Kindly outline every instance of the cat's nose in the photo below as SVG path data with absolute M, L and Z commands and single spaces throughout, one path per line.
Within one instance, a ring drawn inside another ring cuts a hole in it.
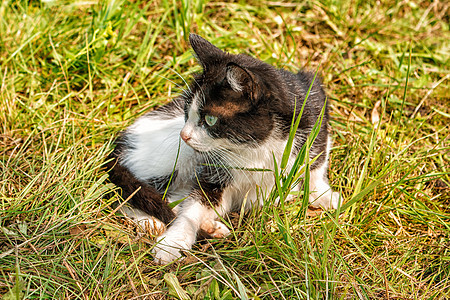
M 183 140 L 183 141 L 187 143 L 191 138 L 191 136 L 185 131 L 183 129 L 180 133 L 180 135 Z

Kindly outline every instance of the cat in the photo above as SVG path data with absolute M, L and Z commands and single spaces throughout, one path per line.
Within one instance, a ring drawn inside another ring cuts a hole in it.
M 291 166 L 326 103 L 326 96 L 319 79 L 313 80 L 314 74 L 302 71 L 295 74 L 272 66 L 249 56 L 241 54 L 236 55 L 224 52 L 197 34 L 189 34 L 189 41 L 195 55 L 202 68 L 202 72 L 194 76 L 194 80 L 182 94 L 171 102 L 138 118 L 134 123 L 120 134 L 108 163 L 110 180 L 121 188 L 123 199 L 130 198 L 131 208 L 124 208 L 125 213 L 148 226 L 164 230 L 164 224 L 169 224 L 167 230 L 157 238 L 157 243 L 153 249 L 155 261 L 161 264 L 166 264 L 180 257 L 182 250 L 189 250 L 195 242 L 200 228 L 215 238 L 226 237 L 230 232 L 218 217 L 241 207 L 244 198 L 248 199 L 246 209 L 255 203 L 262 205 L 263 201 L 260 192 L 269 193 L 274 184 L 274 174 L 264 169 L 273 169 L 275 159 L 279 161 L 286 146 L 294 112 L 298 115 L 310 86 L 312 85 L 295 137 L 294 146 L 289 159 Z M 310 158 L 319 155 L 310 168 L 310 204 L 324 209 L 337 208 L 340 194 L 331 190 L 327 177 L 328 156 L 331 145 L 328 129 L 329 110 L 325 107 L 322 123 L 317 137 L 310 149 Z M 184 199 L 172 209 L 168 203 Z

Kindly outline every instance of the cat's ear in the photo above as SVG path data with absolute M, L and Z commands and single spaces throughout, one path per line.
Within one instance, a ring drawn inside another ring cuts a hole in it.
M 259 94 L 258 89 L 258 85 L 256 77 L 248 70 L 234 63 L 229 63 L 226 68 L 226 79 L 228 83 L 235 92 L 242 92 L 248 95 L 252 101 L 257 101 Z
M 214 61 L 218 61 L 220 57 L 226 53 L 221 50 L 200 36 L 192 33 L 189 36 L 189 41 L 192 48 L 199 62 L 205 70 L 209 64 L 214 63 Z

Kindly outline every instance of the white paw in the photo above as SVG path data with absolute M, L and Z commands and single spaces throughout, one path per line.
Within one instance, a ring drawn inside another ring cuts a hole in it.
M 145 213 L 141 210 L 130 207 L 124 206 L 120 210 L 124 215 L 141 229 L 144 233 L 148 233 L 152 235 L 160 235 L 166 230 L 166 225 L 158 219 Z
M 158 219 L 153 217 L 151 217 L 147 219 L 134 220 L 138 222 L 139 227 L 143 229 L 144 231 L 153 235 L 158 235 L 162 234 L 165 230 L 166 229 L 166 225 Z
M 331 192 L 331 190 L 330 190 L 322 194 L 317 193 L 319 192 L 313 192 L 310 194 L 309 201 L 311 206 L 316 207 L 320 207 L 324 209 L 324 210 L 333 209 L 337 209 L 339 204 L 340 200 L 342 205 L 342 199 L 339 193 L 337 192 Z
M 208 233 L 211 237 L 216 238 L 224 238 L 230 234 L 230 230 L 222 223 L 218 221 L 212 220 L 205 220 L 201 225 L 201 229 Z
M 171 240 L 167 235 L 162 235 L 157 239 L 157 243 L 153 249 L 154 257 L 154 261 L 159 264 L 164 265 L 168 264 L 173 261 L 181 257 L 182 255 L 181 250 L 188 250 L 189 248 L 185 241 L 175 240 Z

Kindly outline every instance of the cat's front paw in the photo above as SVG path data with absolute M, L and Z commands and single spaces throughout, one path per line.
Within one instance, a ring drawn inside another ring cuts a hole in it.
M 325 210 L 332 209 L 337 209 L 340 201 L 342 204 L 342 199 L 339 193 L 337 192 L 333 192 L 329 190 L 321 195 L 316 192 L 311 193 L 309 199 L 310 205 L 317 208 L 321 207 Z
M 230 230 L 221 222 L 213 220 L 205 220 L 201 225 L 201 229 L 210 235 L 211 237 L 216 238 L 224 238 L 230 234 Z
M 126 206 L 120 207 L 120 212 L 126 216 L 126 218 L 136 225 L 137 225 L 141 232 L 149 234 L 154 236 L 158 236 L 162 234 L 166 229 L 166 225 L 158 219 L 154 217 L 149 215 L 142 211 L 138 209 Z
M 157 264 L 164 265 L 168 264 L 173 261 L 181 257 L 182 255 L 181 251 L 189 249 L 188 245 L 184 241 L 174 240 L 170 239 L 170 237 L 163 235 L 157 239 L 157 243 L 153 249 L 154 260 Z

